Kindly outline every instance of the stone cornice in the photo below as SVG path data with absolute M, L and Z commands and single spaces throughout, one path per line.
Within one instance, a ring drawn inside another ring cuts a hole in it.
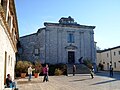
M 15 42 L 14 41 L 10 32 L 10 29 L 5 19 L 5 14 L 3 13 L 5 13 L 1 5 L 0 6 L 0 15 L 2 22 L 1 20 L 1 24 L 3 27 L 5 32 L 8 37 L 8 39 L 9 39 L 12 46 L 15 52 L 17 52 L 17 47 Z
M 47 29 L 45 28 L 39 28 L 37 32 L 36 33 L 28 34 L 30 35 L 21 36 L 20 39 L 23 38 L 35 35 L 39 35 L 37 34 L 41 32 L 41 31 Z
M 120 46 L 117 46 L 115 47 L 102 50 L 97 50 L 97 53 L 100 53 L 113 50 L 115 49 L 119 49 L 120 47 Z
M 19 35 L 18 24 L 17 20 L 16 9 L 14 0 L 10 0 L 10 10 L 11 12 L 14 17 L 14 20 L 15 24 L 14 22 L 16 32 L 17 34 L 16 33 L 16 38 L 19 39 Z
M 43 28 L 39 28 L 37 32 L 38 33 L 40 33 L 42 30 L 47 29 L 45 27 Z
M 44 25 L 47 26 L 55 26 L 66 27 L 79 28 L 90 29 L 94 29 L 96 27 L 94 26 L 90 26 L 77 24 L 66 24 L 54 23 L 45 22 Z
M 37 35 L 37 33 L 33 33 L 33 34 L 26 35 L 19 38 L 23 38 L 35 35 Z
M 67 46 L 66 45 L 65 49 L 69 49 L 73 50 L 77 49 L 77 46 L 75 46 L 71 44 Z

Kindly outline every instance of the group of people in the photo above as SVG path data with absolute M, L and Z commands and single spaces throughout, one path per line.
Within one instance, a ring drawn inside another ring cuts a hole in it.
M 16 87 L 16 83 L 13 81 L 12 80 L 10 74 L 8 74 L 6 80 L 6 88 L 15 88 L 14 90 L 18 90 L 18 88 L 16 88 Z M 43 73 L 44 77 L 43 82 L 44 82 L 47 81 L 45 82 L 49 81 L 48 78 L 48 74 L 49 68 L 47 63 L 46 65 L 43 69 Z M 30 65 L 28 69 L 28 73 L 29 77 L 28 76 L 28 81 L 31 81 L 32 75 L 32 73 L 35 69 L 32 68 L 32 65 Z
M 16 89 L 16 85 L 15 82 L 12 81 L 11 78 L 10 74 L 8 74 L 6 80 L 6 84 L 8 88 L 12 88 L 15 87 Z M 44 82 L 47 81 L 45 82 L 49 81 L 48 76 L 49 68 L 47 63 L 46 65 L 43 69 L 43 76 L 44 74 L 43 82 Z M 28 76 L 28 81 L 31 81 L 32 75 L 32 73 L 35 69 L 32 68 L 32 65 L 30 65 L 28 69 L 28 73 L 29 77 Z M 75 76 L 76 70 L 76 66 L 74 64 L 73 66 L 73 76 Z M 91 73 L 91 77 L 94 78 L 93 75 L 93 69 L 92 67 Z
M 94 69 L 93 65 L 90 69 L 90 73 L 92 80 L 94 77 Z M 110 77 L 113 77 L 113 68 L 111 64 L 109 69 L 110 73 Z M 74 64 L 73 66 L 73 77 L 75 74 L 76 70 L 76 66 Z
M 48 78 L 48 74 L 49 68 L 47 63 L 46 65 L 43 69 L 43 73 L 44 77 L 43 82 L 44 82 L 47 81 L 45 82 L 49 81 Z M 29 76 L 28 81 L 31 81 L 32 71 L 33 71 L 36 69 L 32 69 L 32 65 L 30 65 L 28 69 L 28 74 Z
M 49 68 L 47 63 L 46 65 L 43 69 L 43 76 L 44 74 L 43 82 L 45 82 L 46 80 L 46 82 L 50 80 L 48 80 L 48 76 Z M 36 70 L 31 68 L 33 67 L 30 65 L 30 67 L 28 69 L 28 74 L 29 76 L 28 81 L 31 81 L 32 71 Z M 92 68 L 90 69 L 90 73 L 92 80 L 94 77 L 94 69 L 92 65 Z M 73 76 L 75 76 L 76 70 L 76 65 L 73 65 Z
M 15 88 L 15 90 L 18 90 L 16 87 L 15 81 L 14 83 L 11 79 L 10 73 L 9 75 L 8 73 L 6 80 L 6 87 L 11 88 Z M 49 81 L 48 76 L 49 68 L 47 63 L 46 65 L 43 69 L 43 76 L 44 74 L 43 82 L 44 82 L 47 81 L 45 82 Z M 30 65 L 28 69 L 28 74 L 29 76 L 28 81 L 31 81 L 32 74 L 32 70 L 33 71 L 36 69 L 32 69 L 32 65 Z M 94 78 L 94 70 L 93 65 L 90 70 L 90 74 L 92 79 Z M 110 67 L 110 77 L 114 76 L 113 75 L 113 69 L 111 65 Z M 75 76 L 76 70 L 76 65 L 73 65 L 73 76 Z

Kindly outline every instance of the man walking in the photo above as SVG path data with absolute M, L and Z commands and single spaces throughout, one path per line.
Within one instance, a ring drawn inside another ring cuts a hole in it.
M 32 69 L 32 65 L 30 65 L 28 69 L 28 74 L 29 76 L 28 81 L 31 81 L 32 73 L 33 70 L 36 70 L 34 69 Z
M 110 67 L 110 77 L 113 77 L 113 68 L 111 64 Z

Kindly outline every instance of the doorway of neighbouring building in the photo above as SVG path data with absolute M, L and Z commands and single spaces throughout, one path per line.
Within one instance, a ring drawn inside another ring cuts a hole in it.
M 6 68 L 7 56 L 7 52 L 5 52 L 5 56 L 4 69 L 4 85 L 6 82 Z
M 107 70 L 109 70 L 109 63 L 107 63 Z
M 73 51 L 68 51 L 68 63 L 75 63 L 75 52 Z

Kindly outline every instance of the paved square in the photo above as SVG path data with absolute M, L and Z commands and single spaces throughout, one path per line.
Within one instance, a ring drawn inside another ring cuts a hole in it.
M 78 74 L 75 76 L 70 75 L 68 76 L 49 76 L 49 82 L 44 82 L 44 83 L 42 82 L 43 78 L 43 76 L 38 77 L 40 78 L 34 78 L 33 76 L 32 81 L 28 82 L 28 78 L 22 79 L 17 79 L 16 81 L 18 82 L 17 85 L 19 89 L 20 90 L 120 90 L 120 84 L 119 86 L 120 80 L 120 75 L 119 73 L 115 74 L 113 78 L 108 77 L 108 73 L 103 72 L 101 73 L 97 73 L 99 74 L 95 75 L 94 79 L 91 79 L 90 74 Z

